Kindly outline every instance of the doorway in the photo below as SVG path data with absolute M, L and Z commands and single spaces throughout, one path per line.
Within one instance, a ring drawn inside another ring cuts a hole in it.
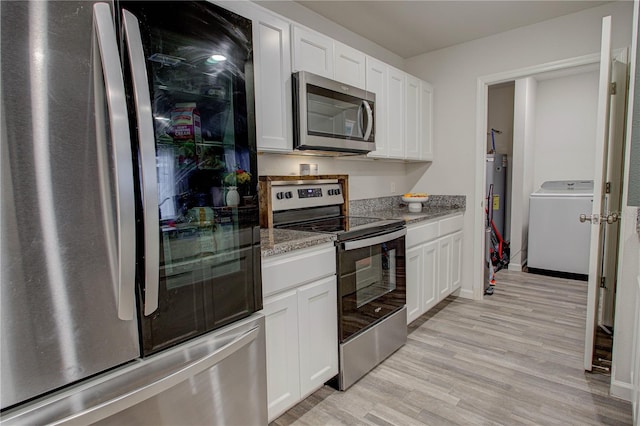
M 584 116 L 595 116 L 598 94 L 598 54 L 575 59 L 487 77 L 478 81 L 478 105 L 487 121 L 478 124 L 477 140 L 483 152 L 479 152 L 478 166 L 486 161 L 489 143 L 496 145 L 496 151 L 502 147 L 509 158 L 508 194 L 510 199 L 504 204 L 511 207 L 505 213 L 505 240 L 511 241 L 511 261 L 508 269 L 521 270 L 527 263 L 527 250 L 529 231 L 529 196 L 546 180 L 590 179 L 594 172 L 593 146 L 584 143 L 586 138 L 593 139 L 596 132 L 588 126 L 593 125 L 595 118 L 585 121 Z M 514 118 L 511 141 L 489 141 L 492 135 L 496 140 L 509 132 L 508 126 L 504 129 L 492 122 L 492 102 L 496 97 L 492 91 L 507 90 L 512 84 L 514 88 L 513 113 Z M 601 294 L 598 312 L 599 329 L 607 331 L 613 326 L 615 290 L 615 276 L 611 281 L 600 290 Z M 485 248 L 476 242 L 476 259 L 484 266 Z M 580 107 L 582 118 L 563 117 L 563 112 L 572 111 Z M 474 297 L 479 299 L 483 297 L 485 282 L 478 288 L 474 288 Z M 484 188 L 476 184 L 476 194 L 487 200 Z M 619 56 L 618 66 L 626 72 L 626 57 Z M 619 97 L 622 108 L 626 103 L 624 86 Z M 484 219 L 484 211 L 478 210 L 477 223 Z M 574 102 L 574 107 L 567 107 L 566 100 Z M 596 357 L 605 358 L 602 353 L 596 350 Z M 623 147 L 625 140 L 619 139 L 619 148 Z M 611 264 L 615 272 L 616 260 L 612 259 Z M 621 165 L 620 159 L 609 159 Z M 623 122 L 616 125 L 620 128 L 625 128 Z M 609 233 L 616 233 L 616 229 L 609 229 Z M 491 129 L 502 131 L 491 134 Z M 484 182 L 484 176 L 477 175 Z M 573 129 L 569 124 L 573 120 Z M 615 130 L 610 137 L 615 137 Z

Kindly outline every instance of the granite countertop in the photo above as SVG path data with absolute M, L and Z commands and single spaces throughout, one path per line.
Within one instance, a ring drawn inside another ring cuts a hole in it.
M 466 204 L 465 196 L 432 196 L 435 202 L 426 202 L 421 212 L 413 213 L 409 212 L 408 207 L 398 202 L 400 197 L 386 197 L 375 199 L 357 200 L 350 203 L 350 216 L 357 216 L 375 217 L 383 219 L 402 219 L 408 225 L 465 212 Z M 311 232 L 297 231 L 287 229 L 261 228 L 261 252 L 263 258 L 335 241 L 336 235 Z
M 261 253 L 263 258 L 285 253 L 326 243 L 336 241 L 336 235 L 311 232 L 299 231 L 286 229 L 268 228 L 261 228 Z M 408 212 L 407 208 L 381 211 L 377 210 L 361 213 L 360 216 L 375 217 L 386 219 L 403 219 L 407 225 L 464 212 L 464 208 L 458 207 L 428 206 L 423 208 L 422 212 L 412 213 Z
M 438 218 L 459 213 L 464 213 L 465 209 L 464 207 L 454 206 L 424 206 L 421 212 L 412 213 L 408 211 L 408 208 L 398 208 L 390 210 L 375 210 L 361 213 L 360 215 L 370 217 L 378 217 L 384 219 L 403 219 L 407 225 Z
M 261 253 L 263 258 L 322 244 L 335 241 L 336 235 L 283 229 L 271 228 L 261 228 L 260 232 L 261 242 Z

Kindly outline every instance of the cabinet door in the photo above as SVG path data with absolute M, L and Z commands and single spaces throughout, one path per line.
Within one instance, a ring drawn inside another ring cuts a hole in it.
M 422 294 L 421 290 L 423 278 L 423 269 L 422 271 L 423 262 L 422 258 L 423 254 L 422 245 L 406 250 L 406 295 L 407 317 L 407 324 L 411 323 L 420 316 L 423 312 L 421 305 Z
M 452 242 L 451 235 L 438 240 L 439 246 L 439 255 L 438 278 L 438 301 L 443 299 L 450 293 L 451 287 L 451 269 L 452 247 Z
M 405 159 L 419 160 L 421 155 L 420 130 L 419 116 L 420 114 L 420 80 L 410 75 L 406 75 L 405 94 L 405 154 Z
M 334 45 L 332 39 L 319 33 L 296 26 L 293 26 L 293 71 L 308 71 L 327 78 L 334 79 Z
M 434 159 L 433 144 L 433 88 L 428 82 L 420 81 L 420 113 L 419 117 L 420 133 L 419 139 L 421 146 L 421 153 L 420 157 L 422 160 L 431 161 Z
M 267 378 L 268 415 L 269 421 L 273 420 L 300 400 L 300 390 L 298 320 L 298 302 L 296 289 L 281 294 L 265 298 L 263 312 L 265 316 L 265 323 Z
M 337 290 L 336 277 L 332 276 L 298 288 L 298 308 L 300 349 L 300 381 L 301 397 L 304 398 L 319 388 L 329 379 L 338 374 L 338 344 L 337 321 Z
M 404 158 L 404 141 L 405 121 L 404 113 L 405 103 L 404 99 L 405 95 L 405 73 L 389 66 L 387 80 L 387 129 L 389 153 L 389 158 Z
M 285 152 L 292 151 L 292 111 L 291 78 L 291 57 L 289 24 L 285 21 L 264 12 L 255 11 L 255 18 L 253 22 L 255 82 L 256 130 L 258 151 Z
M 422 246 L 422 301 L 422 311 L 426 312 L 438 303 L 438 291 L 437 286 L 439 274 L 439 241 L 435 240 Z
M 335 80 L 347 84 L 363 89 L 365 89 L 365 58 L 365 54 L 357 50 L 338 42 L 334 41 L 335 53 L 334 64 L 335 76 Z
M 388 156 L 387 129 L 387 101 L 386 97 L 387 87 L 387 77 L 388 73 L 386 64 L 370 57 L 366 57 L 366 91 L 375 93 L 375 120 L 374 124 L 375 128 L 375 143 L 376 149 L 368 154 L 369 157 L 379 158 Z
M 458 289 L 461 285 L 461 276 L 462 256 L 462 252 L 463 232 L 461 231 L 452 235 L 451 273 L 451 291 Z

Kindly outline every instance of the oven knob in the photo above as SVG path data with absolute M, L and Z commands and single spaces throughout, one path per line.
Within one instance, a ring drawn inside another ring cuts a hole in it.
M 329 196 L 334 195 L 334 191 L 333 189 L 329 189 L 328 192 L 328 194 Z
M 279 200 L 283 199 L 284 198 L 284 194 L 283 192 L 279 192 L 276 194 L 276 198 Z
M 291 199 L 293 195 L 291 191 L 285 193 L 285 198 L 287 199 Z
M 340 189 L 335 189 L 334 194 L 336 195 L 340 195 L 341 191 Z

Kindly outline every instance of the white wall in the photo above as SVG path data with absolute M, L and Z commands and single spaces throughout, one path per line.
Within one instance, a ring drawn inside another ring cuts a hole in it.
M 258 158 L 258 171 L 260 175 L 299 175 L 299 164 L 304 163 L 313 163 L 318 164 L 318 174 L 349 174 L 349 198 L 353 200 L 403 194 L 410 191 L 428 167 L 428 164 L 406 164 L 402 162 L 392 162 L 380 160 L 362 159 L 356 159 L 310 156 L 267 154 L 261 154 Z
M 557 78 L 538 80 L 537 89 L 536 120 L 534 151 L 534 188 L 539 188 L 544 181 L 553 180 L 592 180 L 594 175 L 593 165 L 595 160 L 595 143 L 598 88 L 598 70 Z
M 511 256 L 509 270 L 520 270 L 527 259 L 529 213 L 529 195 L 533 190 L 533 163 L 534 157 L 533 153 L 535 136 L 537 82 L 534 78 L 530 77 L 517 80 L 515 84 L 514 108 L 513 154 L 512 169 L 517 172 L 512 173 L 511 226 Z
M 511 159 L 513 151 L 514 98 L 515 82 L 510 82 L 489 87 L 488 96 L 488 132 L 492 128 L 503 132 L 494 135 L 495 143 L 495 152 L 502 154 L 506 154 Z M 491 134 L 487 134 L 487 153 L 492 147 Z
M 486 76 L 508 72 L 512 73 L 529 67 L 598 53 L 600 49 L 601 27 L 602 17 L 611 15 L 613 24 L 612 45 L 614 49 L 630 45 L 633 10 L 633 2 L 612 2 L 604 5 L 561 17 L 415 57 L 406 60 L 406 71 L 432 83 L 437 95 L 434 99 L 434 148 L 436 160 L 416 184 L 431 193 L 436 188 L 439 193 L 463 194 L 467 196 L 467 213 L 465 217 L 465 244 L 463 258 L 468 259 L 463 266 L 461 294 L 481 294 L 476 290 L 481 287 L 480 264 L 475 264 L 477 243 L 482 237 L 481 221 L 477 221 L 475 215 L 482 216 L 481 199 L 476 199 L 477 153 L 476 127 L 477 123 L 476 111 L 479 79 Z M 631 347 L 622 347 L 618 354 L 619 369 L 624 370 L 622 379 L 628 382 L 631 362 Z M 624 305 L 628 300 L 621 300 L 619 294 L 617 301 Z M 626 312 L 618 304 L 619 311 Z M 624 319 L 631 321 L 633 317 Z

